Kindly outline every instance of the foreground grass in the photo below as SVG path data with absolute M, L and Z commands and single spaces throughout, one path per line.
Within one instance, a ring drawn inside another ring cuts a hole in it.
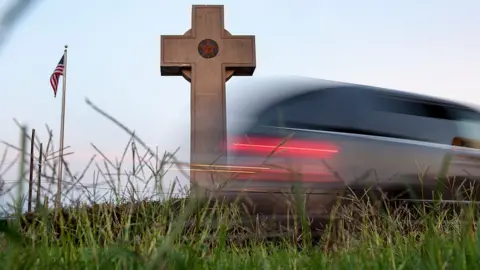
M 262 228 L 235 230 L 235 217 L 230 214 L 233 210 L 226 207 L 208 208 L 191 210 L 190 203 L 174 203 L 147 203 L 125 204 L 120 207 L 109 205 L 73 208 L 61 216 L 45 212 L 34 217 L 30 216 L 28 222 L 22 222 L 20 229 L 15 222 L 0 228 L 3 232 L 0 254 L 3 269 L 304 269 L 475 269 L 480 263 L 480 236 L 474 216 L 476 210 L 469 207 L 456 211 L 438 206 L 431 211 L 401 207 L 390 213 L 380 213 L 371 206 L 361 203 L 338 210 L 345 216 L 336 225 L 335 235 L 327 229 L 319 243 L 314 244 L 308 233 L 287 236 L 274 242 L 261 238 Z M 192 223 L 182 222 L 177 218 L 187 214 Z M 238 238 L 247 235 L 252 237 Z
M 260 245 L 247 248 L 242 248 L 205 250 L 199 247 L 175 246 L 166 254 L 160 258 L 154 255 L 148 256 L 142 256 L 133 252 L 128 252 L 120 247 L 114 247 L 101 249 L 91 248 L 68 248 L 48 247 L 24 248 L 2 253 L 2 263 L 5 269 L 148 269 L 160 269 L 164 267 L 168 269 L 476 269 L 479 254 L 473 242 L 460 239 L 440 239 L 432 237 L 424 238 L 425 243 L 420 244 L 408 239 L 396 241 L 389 244 L 372 246 L 368 244 L 360 245 L 354 249 L 331 255 L 325 254 L 322 250 L 298 251 L 287 246 L 283 247 L 274 247 L 266 245 Z

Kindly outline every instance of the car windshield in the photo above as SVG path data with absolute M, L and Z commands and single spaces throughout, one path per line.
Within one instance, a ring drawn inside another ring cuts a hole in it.
M 451 108 L 450 113 L 455 121 L 459 132 L 459 136 L 464 138 L 476 140 L 480 140 L 480 113 L 476 111 L 466 108 L 461 108 L 455 107 L 457 108 Z
M 463 137 L 476 140 L 480 140 L 480 121 L 469 120 L 466 120 L 462 121 L 458 121 L 457 124 L 459 132 L 461 137 Z

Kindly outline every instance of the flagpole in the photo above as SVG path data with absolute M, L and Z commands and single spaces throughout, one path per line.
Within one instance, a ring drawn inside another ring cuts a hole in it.
M 63 165 L 64 161 L 63 157 L 64 147 L 64 132 L 65 124 L 66 90 L 67 66 L 67 53 L 68 45 L 65 45 L 64 54 L 64 65 L 62 85 L 62 101 L 61 118 L 60 137 L 59 160 L 58 181 L 57 192 L 55 202 L 55 207 L 57 208 L 61 206 L 62 189 L 63 171 Z

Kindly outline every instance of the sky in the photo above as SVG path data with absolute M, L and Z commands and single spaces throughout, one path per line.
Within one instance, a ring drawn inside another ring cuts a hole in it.
M 130 136 L 85 103 L 86 97 L 134 131 L 153 149 L 172 151 L 180 147 L 177 158 L 184 161 L 189 161 L 190 91 L 188 82 L 180 77 L 160 77 L 160 34 L 182 34 L 190 28 L 191 4 L 225 4 L 225 26 L 233 35 L 256 35 L 257 68 L 253 77 L 235 77 L 227 83 L 227 93 L 241 92 L 243 86 L 269 76 L 295 75 L 384 87 L 432 95 L 476 104 L 480 104 L 480 0 L 417 0 L 391 1 L 369 0 L 309 0 L 215 1 L 207 2 L 143 0 L 133 1 L 119 0 L 85 1 L 43 0 L 36 3 L 17 24 L 0 50 L 0 82 L 1 90 L 0 139 L 19 146 L 20 132 L 13 118 L 35 130 L 45 145 L 48 138 L 45 123 L 53 129 L 54 143 L 58 144 L 60 126 L 61 94 L 55 99 L 48 80 L 63 52 L 64 45 L 68 44 L 65 144 L 74 154 L 66 157 L 73 171 L 81 171 L 96 151 L 90 144 L 95 143 L 109 158 L 121 157 Z M 16 179 L 17 170 L 3 176 L 8 181 Z M 0 8 L 4 8 L 12 1 L 0 0 Z M 6 162 L 15 160 L 14 152 L 10 151 Z M 97 157 L 96 161 L 101 164 L 103 158 Z

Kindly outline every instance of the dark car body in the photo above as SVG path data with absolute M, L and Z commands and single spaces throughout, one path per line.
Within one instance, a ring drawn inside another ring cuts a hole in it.
M 269 215 L 287 215 L 286 209 L 292 202 L 293 192 L 298 192 L 303 196 L 307 214 L 311 216 L 328 216 L 332 205 L 347 191 L 361 191 L 367 188 L 374 187 L 387 194 L 398 194 L 407 191 L 403 199 L 422 200 L 434 200 L 432 191 L 439 190 L 443 201 L 466 200 L 458 191 L 460 183 L 476 181 L 480 176 L 480 151 L 475 148 L 475 140 L 480 138 L 480 114 L 476 109 L 453 101 L 400 91 L 361 85 L 312 79 L 290 79 L 262 89 L 243 100 L 233 98 L 228 106 L 238 107 L 229 113 L 228 165 L 235 175 L 223 184 L 219 194 L 232 200 L 240 196 L 245 203 L 251 206 L 254 212 Z M 468 147 L 463 142 L 473 140 Z

